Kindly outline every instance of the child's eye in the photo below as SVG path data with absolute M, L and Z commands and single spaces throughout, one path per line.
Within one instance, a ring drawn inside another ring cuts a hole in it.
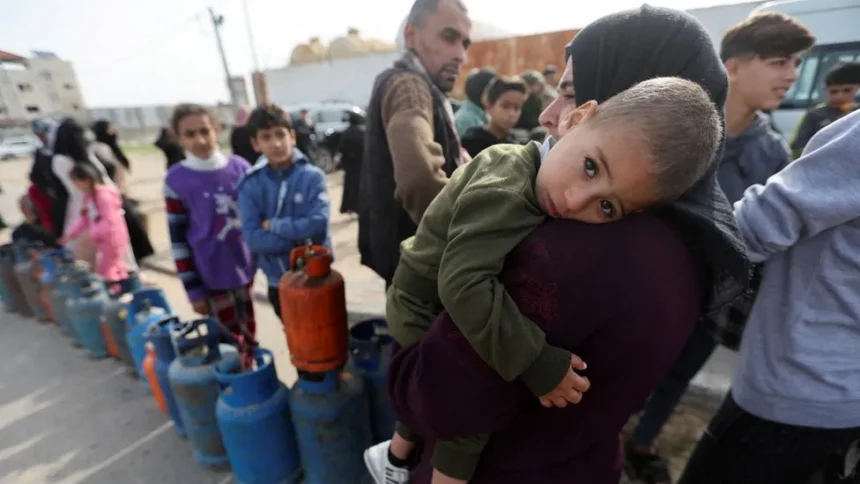
M 614 205 L 610 201 L 606 200 L 602 200 L 599 202 L 601 211 L 606 217 L 611 219 L 615 218 L 616 211 Z
M 597 163 L 593 159 L 586 157 L 584 161 L 584 170 L 587 176 L 593 179 L 597 174 L 599 170 Z

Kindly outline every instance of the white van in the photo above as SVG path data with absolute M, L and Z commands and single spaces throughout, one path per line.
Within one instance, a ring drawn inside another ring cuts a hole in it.
M 807 109 L 824 101 L 824 79 L 831 68 L 839 62 L 860 61 L 860 0 L 787 0 L 767 3 L 754 10 L 753 14 L 761 12 L 774 11 L 783 13 L 795 18 L 806 26 L 816 38 L 816 44 L 805 56 L 799 68 L 797 81 L 788 92 L 781 106 L 772 112 L 774 123 L 786 138 L 792 138 L 800 120 Z

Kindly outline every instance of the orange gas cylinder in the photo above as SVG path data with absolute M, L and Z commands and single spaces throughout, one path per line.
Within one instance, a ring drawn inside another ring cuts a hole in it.
M 119 352 L 115 340 L 112 336 L 111 330 L 107 322 L 103 317 L 100 323 L 101 330 L 105 341 L 107 350 L 109 355 L 115 359 L 119 359 Z
M 38 288 L 38 302 L 42 309 L 42 315 L 39 319 L 44 322 L 49 322 L 56 323 L 57 319 L 50 302 L 48 290 L 42 282 L 41 276 L 44 272 L 44 269 L 39 262 L 39 254 L 37 250 L 30 253 L 34 262 L 32 276 L 35 281 L 39 281 Z
M 151 343 L 146 343 L 146 355 L 141 366 L 143 370 L 157 406 L 164 414 L 168 415 L 168 409 L 165 397 L 160 387 L 155 369 L 155 350 Z
M 40 289 L 39 295 L 39 299 L 41 304 L 46 311 L 47 316 L 50 322 L 57 323 L 58 321 L 57 317 L 50 302 L 49 289 L 43 285 Z
M 291 250 L 290 270 L 281 278 L 279 286 L 282 320 L 293 365 L 300 371 L 311 373 L 323 373 L 342 367 L 348 359 L 348 325 L 344 279 L 339 273 L 331 268 L 332 258 L 330 250 L 323 246 L 309 245 Z

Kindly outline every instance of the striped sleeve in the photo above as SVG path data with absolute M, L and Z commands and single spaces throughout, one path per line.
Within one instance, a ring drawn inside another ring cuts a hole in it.
M 190 301 L 195 302 L 207 298 L 207 291 L 196 268 L 192 251 L 188 241 L 188 214 L 184 204 L 178 194 L 165 182 L 163 192 L 165 200 L 172 254 L 177 270 L 178 275 L 184 286 Z

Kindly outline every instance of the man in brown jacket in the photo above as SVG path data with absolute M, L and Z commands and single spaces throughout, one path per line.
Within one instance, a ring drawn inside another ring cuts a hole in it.
M 390 284 L 399 258 L 399 243 L 413 235 L 426 208 L 442 188 L 456 167 L 468 160 L 468 155 L 462 150 L 454 124 L 452 107 L 446 95 L 454 86 L 470 43 L 471 23 L 461 0 L 416 0 L 410 12 L 404 32 L 404 38 L 408 50 L 400 60 L 376 78 L 368 111 L 365 152 L 361 183 L 362 205 L 359 222 L 359 247 L 363 263 L 375 271 Z

